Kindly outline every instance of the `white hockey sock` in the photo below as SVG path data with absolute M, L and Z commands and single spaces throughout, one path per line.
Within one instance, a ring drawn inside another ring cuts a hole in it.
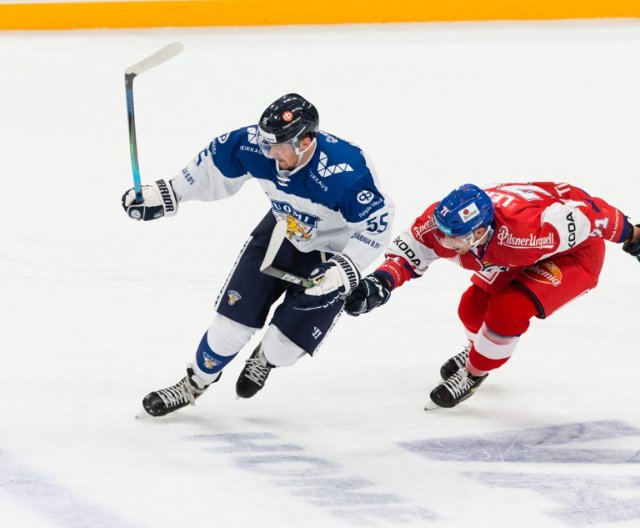
M 283 334 L 275 325 L 269 325 L 262 342 L 262 351 L 267 361 L 272 365 L 279 367 L 291 366 L 307 353 Z

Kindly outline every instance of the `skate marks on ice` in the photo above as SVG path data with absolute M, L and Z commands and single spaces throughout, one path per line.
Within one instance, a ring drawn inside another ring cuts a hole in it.
M 545 464 L 545 470 L 551 465 L 557 465 L 559 472 L 555 474 L 538 473 L 535 466 L 529 471 L 464 471 L 463 474 L 493 488 L 514 488 L 530 490 L 561 504 L 558 508 L 544 512 L 570 526 L 582 526 L 600 523 L 640 520 L 640 475 L 621 476 L 609 474 L 603 465 L 614 466 L 619 475 L 619 466 L 629 464 L 631 469 L 640 462 L 640 452 L 637 448 L 640 430 L 619 421 L 613 420 L 560 425 L 487 435 L 432 439 L 399 443 L 401 447 L 431 460 L 441 461 L 500 463 L 504 469 L 513 469 L 503 464 Z M 601 445 L 619 439 L 632 439 L 632 449 L 580 448 L 579 444 L 589 442 Z M 566 464 L 599 464 L 597 474 L 567 474 Z M 521 465 L 512 468 L 522 470 Z M 632 497 L 623 500 L 620 496 Z
M 600 476 L 515 473 L 483 472 L 470 472 L 465 475 L 493 488 L 514 488 L 525 489 L 539 493 L 548 499 L 557 502 L 561 506 L 544 512 L 569 526 L 580 527 L 626 521 L 634 521 L 640 519 L 640 499 L 619 499 L 616 495 L 634 495 L 638 497 L 640 490 L 640 477 Z
M 117 515 L 87 501 L 69 488 L 56 484 L 45 476 L 24 467 L 5 452 L 0 450 L 0 492 L 21 505 L 24 509 L 29 511 L 45 521 L 61 528 L 85 528 L 89 525 L 93 528 L 139 528 L 139 527 L 118 517 Z
M 545 501 L 525 501 L 521 507 L 533 509 L 571 527 L 640 520 L 640 454 L 637 449 L 640 430 L 622 422 L 614 420 L 568 424 L 472 436 L 427 439 L 398 443 L 400 447 L 425 459 L 451 464 L 463 462 L 459 475 L 492 489 L 515 489 L 540 495 Z M 447 522 L 436 508 L 426 509 L 397 494 L 382 493 L 377 482 L 349 475 L 330 459 L 315 456 L 304 448 L 270 432 L 253 433 L 192 435 L 186 437 L 187 441 L 197 443 L 211 456 L 221 458 L 224 463 L 257 476 L 265 482 L 354 526 L 420 525 L 435 521 Z M 55 483 L 49 478 L 25 467 L 4 451 L 0 451 L 0 493 L 52 525 L 67 528 L 138 528 L 115 514 L 91 503 L 73 490 Z M 482 463 L 488 464 L 486 470 L 474 470 Z M 585 464 L 598 464 L 597 470 L 593 469 Z M 551 501 L 557 503 L 557 507 L 548 508 Z
M 620 421 L 613 420 L 557 425 L 489 435 L 431 439 L 400 443 L 401 447 L 431 459 L 445 461 L 549 463 L 640 464 L 640 452 L 635 450 L 558 448 L 556 446 L 640 436 L 640 429 L 632 427 Z
M 262 477 L 270 484 L 285 489 L 288 493 L 314 505 L 352 525 L 359 526 L 387 526 L 438 520 L 438 516 L 430 510 L 413 505 L 398 495 L 369 491 L 377 484 L 365 479 L 342 474 L 339 465 L 327 459 L 309 455 L 301 446 L 284 443 L 275 434 L 265 433 L 252 433 L 196 435 L 187 436 L 186 440 L 200 443 L 214 456 L 230 457 L 231 463 L 238 468 L 251 472 Z

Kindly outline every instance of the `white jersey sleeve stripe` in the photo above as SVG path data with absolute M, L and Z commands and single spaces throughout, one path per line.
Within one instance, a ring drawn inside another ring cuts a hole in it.
M 553 226 L 557 232 L 559 237 L 559 245 L 555 250 L 542 256 L 541 259 L 550 257 L 552 255 L 566 251 L 585 241 L 590 236 L 591 230 L 591 223 L 589 219 L 577 206 L 584 205 L 582 202 L 570 201 L 562 203 L 555 203 L 546 208 L 541 217 L 542 223 L 547 223 Z
M 198 165 L 198 158 L 193 160 L 178 174 L 172 180 L 172 185 L 181 202 L 190 200 L 209 201 L 224 199 L 237 193 L 245 182 L 251 178 L 250 174 L 235 178 L 226 178 L 214 164 L 212 156 L 204 157 Z

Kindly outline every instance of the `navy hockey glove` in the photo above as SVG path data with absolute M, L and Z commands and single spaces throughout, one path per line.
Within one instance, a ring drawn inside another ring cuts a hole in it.
M 356 316 L 369 312 L 375 308 L 386 303 L 390 297 L 392 289 L 387 280 L 380 274 L 374 273 L 365 277 L 349 295 L 346 299 L 345 310 L 349 315 Z
M 360 276 L 359 271 L 351 259 L 344 255 L 336 254 L 326 262 L 321 264 L 311 272 L 308 278 L 316 285 L 306 289 L 298 296 L 294 310 L 315 310 L 325 308 L 337 302 L 341 302 L 344 298 L 358 283 Z
M 622 249 L 626 252 L 635 257 L 640 261 L 640 236 L 634 240 L 635 229 L 631 234 L 631 238 L 623 244 Z M 634 227 L 640 228 L 640 223 Z
M 128 216 L 134 219 L 146 221 L 152 220 L 166 216 L 173 216 L 177 213 L 178 201 L 172 187 L 171 183 L 163 180 L 159 180 L 150 185 L 142 186 L 143 203 L 136 203 L 136 194 L 134 189 L 128 190 L 122 197 L 122 205 Z

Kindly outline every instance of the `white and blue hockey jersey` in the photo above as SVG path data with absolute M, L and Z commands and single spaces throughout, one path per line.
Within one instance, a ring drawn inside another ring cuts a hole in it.
M 246 181 L 253 178 L 257 179 L 271 202 L 271 209 L 276 218 L 286 220 L 288 224 L 287 235 L 296 248 L 303 252 L 316 250 L 345 254 L 356 264 L 361 272 L 381 254 L 390 241 L 394 211 L 393 203 L 379 188 L 376 175 L 366 156 L 357 146 L 321 131 L 317 135 L 317 144 L 313 155 L 308 162 L 292 171 L 279 170 L 277 162 L 263 155 L 257 144 L 257 125 L 242 128 L 216 138 L 170 182 L 180 202 L 192 200 L 211 201 L 226 198 L 236 193 Z

